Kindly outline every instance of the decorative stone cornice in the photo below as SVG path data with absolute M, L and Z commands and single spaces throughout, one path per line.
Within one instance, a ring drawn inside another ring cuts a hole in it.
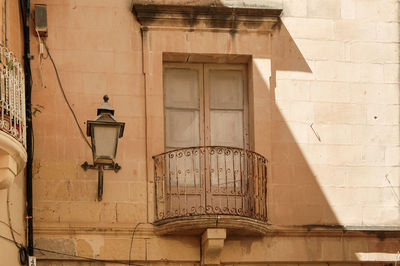
M 162 27 L 185 28 L 191 30 L 200 29 L 223 30 L 228 30 L 232 33 L 242 30 L 271 31 L 274 26 L 278 23 L 282 10 L 283 9 L 252 8 L 237 8 L 221 6 L 190 6 L 143 4 L 133 4 L 133 11 L 141 25 L 145 27 Z

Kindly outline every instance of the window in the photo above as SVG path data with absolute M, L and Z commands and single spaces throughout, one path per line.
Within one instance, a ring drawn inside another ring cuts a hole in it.
M 165 196 L 157 200 L 159 205 L 166 206 L 169 211 L 168 215 L 181 213 L 193 215 L 197 213 L 230 213 L 234 210 L 245 213 L 251 210 L 248 191 L 256 189 L 261 186 L 258 181 L 251 185 L 250 179 L 257 180 L 264 170 L 259 163 L 258 157 L 245 150 L 249 150 L 248 117 L 248 98 L 246 65 L 238 64 L 199 64 L 165 63 L 163 69 L 164 97 L 165 153 L 161 154 L 156 161 L 157 169 L 163 173 L 157 173 L 157 193 Z
M 164 67 L 164 106 L 165 128 L 165 151 L 181 148 L 196 146 L 225 146 L 249 149 L 248 132 L 248 117 L 246 65 L 190 64 L 184 64 L 166 63 Z

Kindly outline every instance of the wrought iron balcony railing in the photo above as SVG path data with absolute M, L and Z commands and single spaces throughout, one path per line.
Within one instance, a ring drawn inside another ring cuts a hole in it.
M 25 85 L 23 67 L 13 53 L 5 47 L 0 46 L 0 125 L 0 130 L 12 136 L 25 146 L 26 146 L 26 138 L 25 101 Z
M 232 215 L 252 218 L 263 222 L 267 222 L 267 176 L 266 159 L 261 155 L 251 151 L 237 148 L 218 146 L 204 146 L 179 149 L 163 153 L 153 157 L 155 169 L 155 177 L 156 221 L 174 218 L 203 215 Z

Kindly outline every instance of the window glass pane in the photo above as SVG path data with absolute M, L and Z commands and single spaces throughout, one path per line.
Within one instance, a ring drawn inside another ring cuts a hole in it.
M 174 148 L 196 146 L 200 146 L 199 118 L 199 111 L 195 110 L 187 110 L 165 109 L 166 137 L 166 147 Z
M 215 109 L 243 109 L 243 79 L 241 71 L 233 70 L 211 70 L 209 74 L 210 84 L 210 108 Z
M 98 163 L 106 163 L 113 162 L 115 158 L 115 146 L 116 148 L 119 132 L 119 127 L 103 126 L 98 125 L 93 127 L 94 141 L 95 148 L 97 157 L 96 159 Z
M 200 102 L 199 97 L 198 74 L 197 70 L 189 69 L 167 68 L 164 71 L 164 83 L 165 105 L 166 107 L 183 108 L 199 108 Z
M 228 111 L 214 110 L 210 110 L 210 124 L 211 130 L 210 134 L 211 140 L 211 145 L 216 145 L 236 147 L 243 148 L 243 111 Z

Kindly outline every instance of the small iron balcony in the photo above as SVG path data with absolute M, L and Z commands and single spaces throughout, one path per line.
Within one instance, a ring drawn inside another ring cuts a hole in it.
M 258 153 L 237 148 L 218 146 L 203 146 L 178 149 L 170 151 L 154 156 L 155 178 L 155 217 L 156 223 L 171 219 L 198 216 L 221 215 L 246 217 L 267 223 L 267 176 L 266 159 Z
M 23 68 L 22 66 L 13 53 L 8 49 L 6 47 L 0 46 L 0 119 L 0 130 L 15 138 L 17 140 L 26 148 L 26 131 L 25 108 L 25 84 Z

